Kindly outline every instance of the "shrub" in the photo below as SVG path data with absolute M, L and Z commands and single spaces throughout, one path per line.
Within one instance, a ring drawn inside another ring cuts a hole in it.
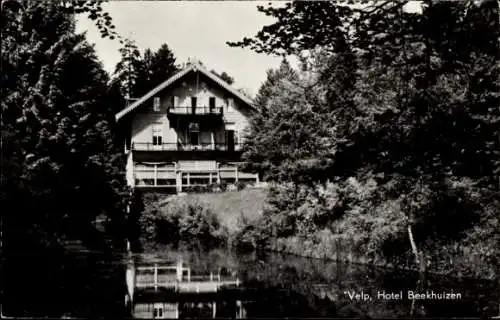
M 183 190 L 184 192 L 193 193 L 203 193 L 212 191 L 210 187 L 211 186 L 200 185 L 196 185 L 194 186 L 184 187 Z
M 227 182 L 223 181 L 222 181 L 218 184 L 217 184 L 220 188 L 222 192 L 226 191 L 228 186 Z
M 237 190 L 242 190 L 246 188 L 249 184 L 249 182 L 241 181 L 241 180 L 235 183 L 235 185 Z
M 227 239 L 227 232 L 219 222 L 216 215 L 200 203 L 189 201 L 184 198 L 178 197 L 172 197 L 167 201 L 160 201 L 161 199 L 157 197 L 152 197 L 146 201 L 145 209 L 140 218 L 141 232 L 141 239 L 144 244 L 154 245 L 157 244 L 170 244 L 177 245 L 181 242 L 188 244 L 199 244 L 203 246 L 218 246 L 224 243 Z

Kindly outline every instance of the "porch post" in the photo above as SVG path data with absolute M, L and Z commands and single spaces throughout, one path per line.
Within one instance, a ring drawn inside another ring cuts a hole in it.
M 156 264 L 155 263 L 154 270 L 154 285 L 155 291 L 157 290 L 158 286 L 158 268 Z
M 221 183 L 220 174 L 220 163 L 217 163 L 216 165 L 217 183 L 219 184 Z
M 216 148 L 215 143 L 214 132 L 212 129 L 211 134 L 211 144 L 212 150 L 215 150 Z
M 182 192 L 182 171 L 176 168 L 176 186 L 177 192 Z
M 134 187 L 135 187 L 136 181 L 135 164 L 133 160 L 131 161 L 132 163 L 132 173 L 131 186 Z
M 157 164 L 155 164 L 154 167 L 154 186 L 157 186 L 157 174 L 158 176 Z

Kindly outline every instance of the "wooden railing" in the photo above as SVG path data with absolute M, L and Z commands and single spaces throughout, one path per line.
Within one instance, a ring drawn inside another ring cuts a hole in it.
M 136 270 L 135 286 L 138 288 L 154 288 L 156 289 L 160 287 L 167 288 L 171 288 L 177 291 L 188 292 L 199 292 L 216 291 L 222 286 L 239 286 L 240 282 L 238 278 L 224 279 L 221 278 L 220 274 L 198 275 L 191 275 L 191 269 L 178 265 L 176 266 L 164 266 L 138 267 Z M 171 271 L 170 274 L 165 274 L 166 271 Z
M 236 144 L 232 146 L 225 143 L 203 143 L 195 145 L 175 143 L 168 143 L 154 144 L 151 142 L 133 142 L 132 145 L 132 150 L 139 151 L 230 151 L 239 150 L 240 146 Z
M 223 113 L 223 107 L 215 107 L 203 106 L 191 107 L 181 106 L 178 106 L 174 107 L 169 107 L 168 109 L 168 113 L 170 114 L 187 115 L 211 115 L 209 114 L 218 115 L 222 115 Z

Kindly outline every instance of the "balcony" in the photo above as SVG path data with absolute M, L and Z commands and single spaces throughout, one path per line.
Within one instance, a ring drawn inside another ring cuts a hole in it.
M 168 115 L 223 115 L 223 107 L 209 107 L 205 106 L 201 107 L 184 107 L 179 106 L 175 107 L 169 107 L 168 110 Z
M 207 143 L 195 145 L 182 144 L 178 143 L 170 143 L 154 144 L 151 142 L 133 142 L 132 145 L 132 150 L 137 151 L 241 151 L 241 146 L 236 144 L 231 146 L 225 143 Z
M 134 179 L 134 187 L 155 189 L 160 188 L 180 191 L 185 188 L 210 185 L 216 183 L 235 183 L 239 181 L 258 182 L 259 179 L 257 174 L 242 172 L 238 169 L 238 163 L 222 163 L 217 164 L 213 162 L 214 166 L 184 166 L 178 163 L 163 165 L 165 164 L 137 164 L 132 168 Z

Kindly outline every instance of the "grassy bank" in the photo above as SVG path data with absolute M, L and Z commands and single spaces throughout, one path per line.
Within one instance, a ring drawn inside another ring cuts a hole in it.
M 366 231 L 360 232 L 360 225 L 366 217 L 360 216 L 358 220 L 351 216 L 345 216 L 322 228 L 312 224 L 306 229 L 287 230 L 288 218 L 294 214 L 286 215 L 269 214 L 269 207 L 273 205 L 272 198 L 268 198 L 268 189 L 246 189 L 245 190 L 214 193 L 189 194 L 181 196 L 170 196 L 148 195 L 144 197 L 144 210 L 139 219 L 141 231 L 141 242 L 144 248 L 151 248 L 158 244 L 185 242 L 211 246 L 227 246 L 244 250 L 268 250 L 321 259 L 345 261 L 414 271 L 416 267 L 407 235 L 401 234 L 398 241 L 392 241 L 392 246 L 388 249 L 381 240 L 397 225 L 390 221 L 381 223 L 391 210 L 372 210 L 370 217 L 375 223 L 366 227 Z M 485 242 L 473 238 L 471 233 L 471 238 L 461 243 L 427 243 L 422 248 L 426 255 L 428 272 L 461 277 L 494 278 L 494 267 L 481 252 L 481 247 Z M 307 221 L 295 224 L 301 226 L 307 225 Z M 398 213 L 394 211 L 393 216 L 397 217 Z
M 231 191 L 216 193 L 189 194 L 185 196 L 188 203 L 201 203 L 218 217 L 220 223 L 226 227 L 231 233 L 241 229 L 247 223 L 252 222 L 261 217 L 267 196 L 267 191 L 264 189 L 245 189 L 247 190 Z
M 239 234 L 246 225 L 252 224 L 261 218 L 263 208 L 266 198 L 266 189 L 244 189 L 246 190 L 207 193 L 195 193 L 183 195 L 163 195 L 151 193 L 142 195 L 139 215 L 137 217 L 140 246 L 144 251 L 164 244 L 185 244 L 208 247 L 221 246 L 232 246 L 235 235 Z

